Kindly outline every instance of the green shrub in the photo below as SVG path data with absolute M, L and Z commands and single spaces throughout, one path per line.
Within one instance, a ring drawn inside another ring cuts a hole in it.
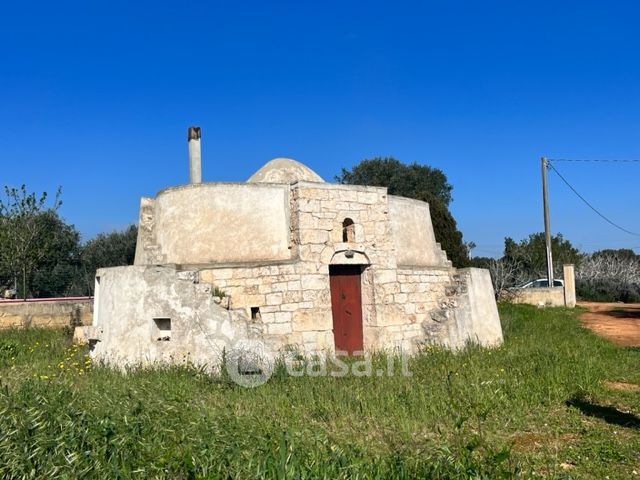
M 588 301 L 615 302 L 636 303 L 640 302 L 640 285 L 636 284 L 625 284 L 608 279 L 587 282 L 585 281 L 576 281 L 576 293 L 579 299 Z

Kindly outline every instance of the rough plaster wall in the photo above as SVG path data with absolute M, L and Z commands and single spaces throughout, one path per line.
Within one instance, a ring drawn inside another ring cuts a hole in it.
M 189 361 L 197 365 L 217 366 L 221 362 L 223 349 L 229 349 L 238 341 L 261 334 L 246 319 L 216 305 L 211 294 L 210 285 L 197 284 L 197 275 L 193 272 L 180 272 L 170 267 L 153 266 L 149 267 L 130 266 L 100 269 L 100 295 L 95 308 L 99 322 L 94 322 L 94 337 L 99 340 L 91 354 L 97 360 L 120 366 L 161 362 L 179 363 Z M 164 335 L 157 330 L 156 318 L 171 318 L 170 341 L 158 341 Z
M 430 215 L 429 207 L 427 203 L 401 197 L 389 196 L 388 200 L 389 204 L 390 219 L 394 243 L 396 251 L 398 265 L 419 266 L 450 266 L 445 253 L 436 242 Z
M 514 303 L 525 304 L 551 306 L 565 306 L 564 287 L 548 287 L 546 288 L 532 288 L 520 289 L 509 293 L 514 293 L 513 298 L 509 297 L 509 300 Z
M 254 184 L 198 184 L 168 189 L 160 193 L 155 200 L 155 217 L 154 221 L 155 239 L 163 257 L 163 264 L 204 264 L 286 260 L 291 258 L 289 239 L 289 186 Z
M 63 300 L 40 302 L 0 302 L 0 329 L 11 328 L 40 327 L 60 327 L 69 326 L 78 321 L 83 325 L 90 325 L 92 321 L 93 302 L 90 298 L 86 300 Z
M 489 271 L 485 269 L 467 268 L 458 271 L 466 288 L 462 294 L 458 296 L 456 300 L 457 304 L 450 323 L 447 325 L 448 329 L 445 344 L 450 347 L 456 349 L 464 347 L 468 342 L 488 346 L 495 346 L 501 344 L 503 339 L 501 326 L 493 288 Z
M 493 346 L 501 344 L 503 340 L 501 325 L 496 303 L 494 291 L 489 270 L 476 268 L 459 269 L 459 273 L 468 277 L 467 281 L 468 291 L 468 299 L 471 309 L 471 316 L 469 324 L 469 337 L 474 339 L 478 343 L 484 346 Z
M 164 263 L 164 259 L 161 254 L 155 238 L 155 200 L 151 198 L 142 197 L 140 203 L 140 207 L 137 238 L 134 265 L 151 265 Z
M 564 292 L 564 305 L 569 308 L 575 308 L 576 304 L 575 274 L 575 269 L 573 264 L 566 264 L 563 266 Z

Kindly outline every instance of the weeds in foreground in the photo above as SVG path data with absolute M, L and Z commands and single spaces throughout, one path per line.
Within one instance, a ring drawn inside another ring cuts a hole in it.
M 635 426 L 610 423 L 596 413 L 618 411 L 632 415 L 640 413 L 640 401 L 636 391 L 612 391 L 603 380 L 640 384 L 640 350 L 619 348 L 580 328 L 573 311 L 507 305 L 500 308 L 506 344 L 492 351 L 472 346 L 458 354 L 432 347 L 410 361 L 412 376 L 332 377 L 292 377 L 280 368 L 266 385 L 253 389 L 242 388 L 223 378 L 212 378 L 202 370 L 183 366 L 129 371 L 124 374 L 86 362 L 86 351 L 69 343 L 62 332 L 38 330 L 0 332 L 0 478 L 504 478 L 540 476 L 556 478 L 627 478 L 639 471 L 640 432 Z

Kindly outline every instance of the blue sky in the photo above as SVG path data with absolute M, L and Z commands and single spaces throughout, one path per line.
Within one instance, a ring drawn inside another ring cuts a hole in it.
M 27 184 L 30 189 L 51 191 L 63 186 L 62 215 L 82 232 L 84 239 L 137 221 L 139 197 L 153 195 L 163 187 L 186 182 L 188 178 L 186 128 L 195 123 L 203 128 L 203 176 L 206 181 L 243 181 L 271 157 L 288 156 L 303 161 L 327 180 L 366 157 L 387 156 L 441 167 L 454 187 L 452 210 L 466 239 L 477 243 L 476 255 L 500 254 L 505 235 L 518 239 L 542 229 L 539 157 L 600 158 L 640 158 L 640 5 L 636 2 L 454 2 L 352 2 L 348 1 L 244 2 L 129 2 L 3 2 L 0 8 L 0 184 Z M 640 164 L 562 164 L 556 167 L 594 206 L 629 230 L 640 231 L 637 205 Z M 586 250 L 610 247 L 640 247 L 640 238 L 613 229 L 587 208 L 550 172 L 551 228 Z

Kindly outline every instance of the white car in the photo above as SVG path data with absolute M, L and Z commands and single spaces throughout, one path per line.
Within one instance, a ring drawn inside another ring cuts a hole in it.
M 534 280 L 516 288 L 547 288 L 549 283 L 547 278 L 540 279 Z M 564 285 L 563 280 L 558 279 L 554 279 L 553 283 L 555 287 L 563 287 Z

